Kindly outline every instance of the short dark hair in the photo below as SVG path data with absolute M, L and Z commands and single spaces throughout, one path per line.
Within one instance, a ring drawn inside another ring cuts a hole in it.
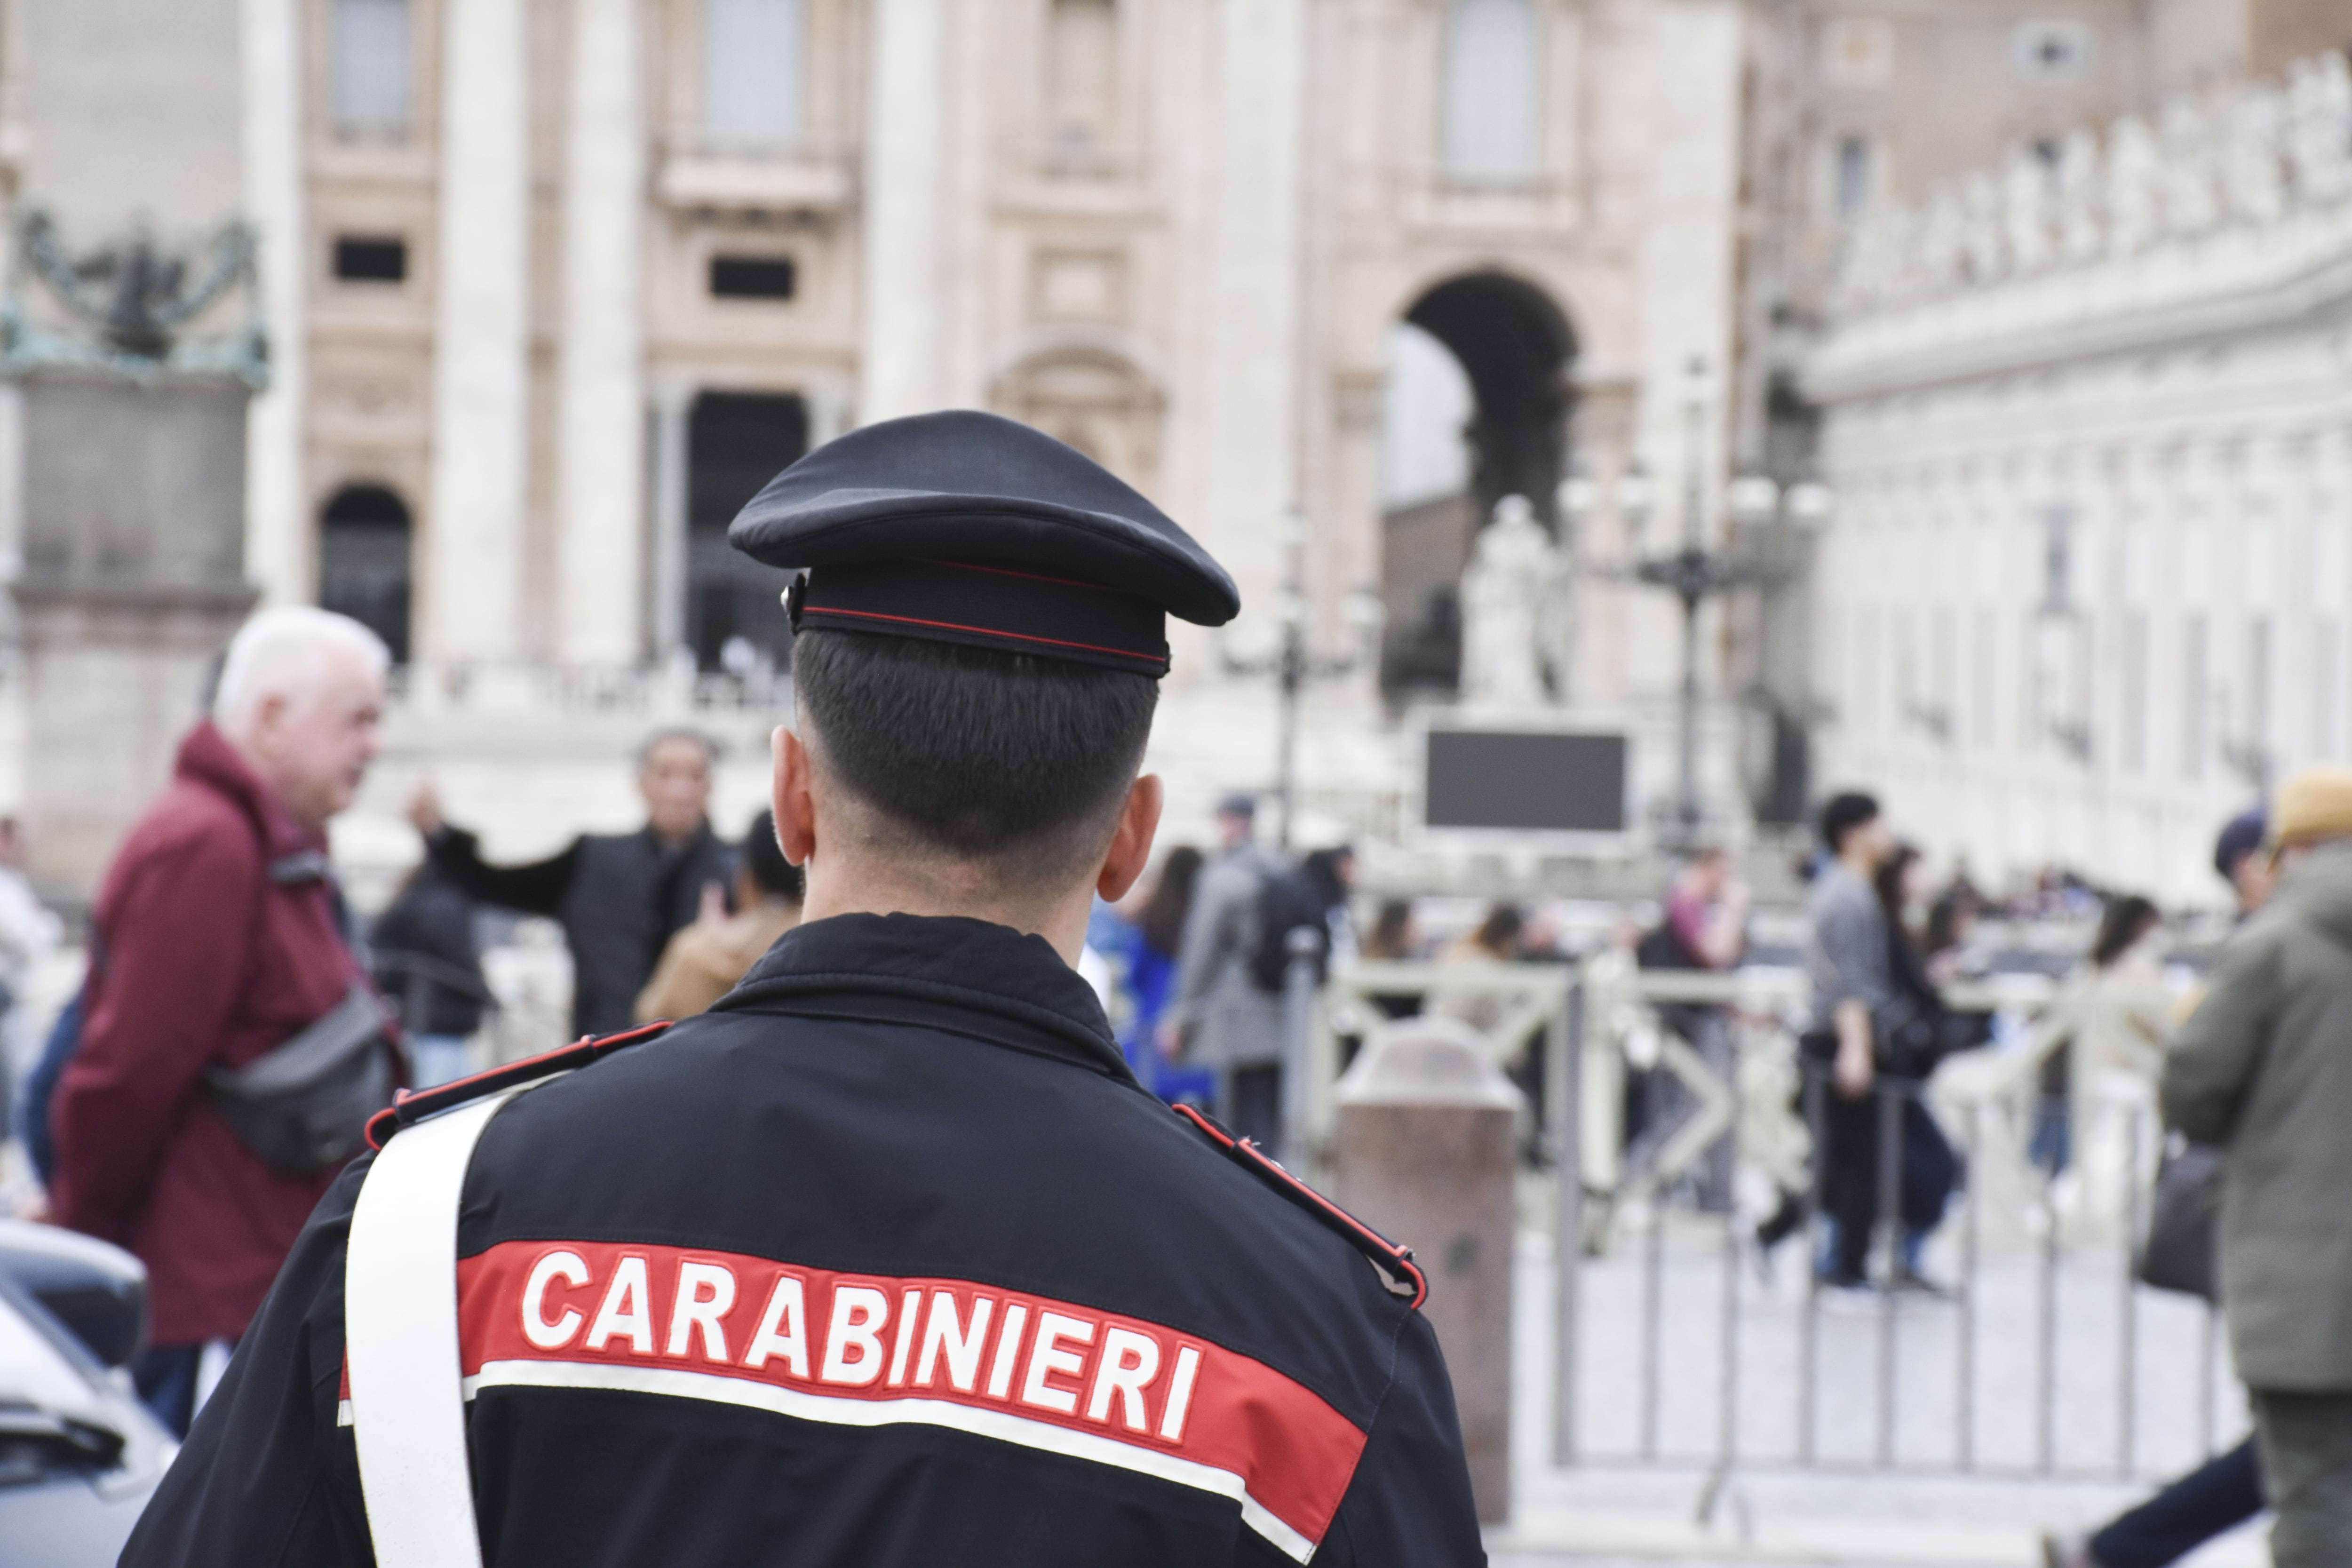
M 1853 830 L 1880 817 L 1881 810 L 1877 800 L 1867 793 L 1845 792 L 1832 796 L 1822 807 L 1820 818 L 1820 832 L 1824 846 L 1832 856 L 1842 853 L 1844 837 Z
M 772 809 L 762 809 L 748 826 L 740 848 L 743 866 L 758 887 L 770 895 L 797 902 L 803 898 L 803 874 L 785 858 L 780 846 Z
M 823 763 L 845 788 L 907 835 L 910 850 L 993 861 L 1009 880 L 1033 886 L 1062 878 L 1099 851 L 1139 766 L 1158 697 L 1157 680 L 1148 675 L 957 644 L 811 628 L 794 641 L 795 690 Z

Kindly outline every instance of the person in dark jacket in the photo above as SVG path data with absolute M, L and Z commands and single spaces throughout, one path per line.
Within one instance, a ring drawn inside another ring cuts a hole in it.
M 230 644 L 213 710 L 180 744 L 172 782 L 131 830 L 98 894 L 79 1042 L 64 1064 L 51 1110 L 57 1163 L 48 1203 L 57 1222 L 132 1250 L 149 1268 L 152 1347 L 133 1370 L 142 1395 L 180 1433 L 262 1300 L 286 1254 L 341 1166 L 297 1174 L 274 1167 L 235 1132 L 206 1093 L 206 1069 L 248 1066 L 337 1007 L 361 974 L 344 935 L 341 898 L 326 872 L 326 824 L 351 803 L 377 742 L 387 651 L 371 631 L 344 617 L 304 606 L 260 612 Z
M 414 1086 L 425 1089 L 463 1075 L 467 1070 L 467 1044 L 480 1026 L 490 995 L 480 961 L 475 929 L 476 902 L 428 860 L 416 866 L 369 932 L 370 958 L 380 987 L 398 1006 L 412 1056 Z
M 635 999 L 652 975 L 671 937 L 698 918 L 706 886 L 731 889 L 735 875 L 734 852 L 711 831 L 707 816 L 714 757 L 709 739 L 689 729 L 656 731 L 639 750 L 637 784 L 648 811 L 646 826 L 629 835 L 583 835 L 552 858 L 516 867 L 485 864 L 474 835 L 445 822 L 434 786 L 423 785 L 411 804 L 410 819 L 424 837 L 429 860 L 452 884 L 480 902 L 556 919 L 562 925 L 573 963 L 572 1029 L 579 1034 L 607 1034 L 633 1026 Z

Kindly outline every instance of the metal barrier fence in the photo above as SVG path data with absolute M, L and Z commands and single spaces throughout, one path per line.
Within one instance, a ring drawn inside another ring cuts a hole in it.
M 1555 1463 L 1692 1464 L 1713 1471 L 1703 1515 L 1737 1469 L 1795 1468 L 2116 1479 L 2173 1473 L 2202 1460 L 2243 1409 L 2221 1361 L 2217 1315 L 2203 1302 L 2138 1285 L 2133 1264 L 2162 1139 L 2146 1084 L 2079 1073 L 2070 1100 L 2039 1095 L 2037 1068 L 2073 1031 L 2064 994 L 2035 978 L 1955 991 L 1955 1005 L 2008 1015 L 2007 1048 L 1957 1058 L 1928 1085 L 1879 1082 L 1860 1111 L 1800 1063 L 1801 975 L 1637 971 L 1613 952 L 1578 966 L 1362 965 L 1328 982 L 1301 1050 L 1305 1156 L 1327 1148 L 1343 1042 L 1378 1026 L 1382 998 L 1412 998 L 1473 1023 L 1534 1099 L 1524 1211 L 1551 1207 L 1550 1367 L 1523 1369 L 1520 1389 L 1548 1384 Z M 1906 1166 L 1932 1145 L 1921 1123 L 1937 1128 L 1963 1176 L 1907 1275 Z M 1866 1289 L 1840 1289 L 1819 1276 L 1842 1210 L 1867 1228 Z M 1776 1257 L 1758 1245 L 1753 1222 L 1781 1200 L 1790 1231 Z M 1652 1124 L 1628 1125 L 1627 1108 L 1647 1097 Z

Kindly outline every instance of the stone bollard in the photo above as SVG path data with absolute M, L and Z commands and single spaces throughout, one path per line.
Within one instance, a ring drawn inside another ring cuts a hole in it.
M 1375 1032 L 1338 1085 L 1334 1174 L 1336 1201 L 1392 1240 L 1412 1247 L 1431 1285 L 1424 1310 L 1446 1356 L 1481 1521 L 1500 1522 L 1508 1514 L 1516 1128 L 1524 1098 L 1488 1058 L 1475 1030 L 1450 1018 L 1411 1018 Z

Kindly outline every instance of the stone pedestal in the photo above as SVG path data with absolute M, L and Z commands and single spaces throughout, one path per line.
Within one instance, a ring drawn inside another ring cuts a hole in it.
M 1335 1197 L 1344 1207 L 1392 1239 L 1413 1247 L 1431 1285 L 1425 1312 L 1446 1355 L 1481 1521 L 1502 1521 L 1509 1510 L 1513 1218 L 1516 1127 L 1524 1097 L 1486 1058 L 1476 1033 L 1453 1019 L 1414 1018 L 1384 1027 L 1371 1038 L 1336 1090 Z
M 91 892 L 124 831 L 166 778 L 174 743 L 199 714 L 208 668 L 256 597 L 243 573 L 247 386 L 234 381 L 163 377 L 145 384 L 96 373 L 43 370 L 23 381 L 23 572 L 13 589 L 22 621 L 26 661 L 26 822 L 33 875 L 42 885 L 70 895 Z

